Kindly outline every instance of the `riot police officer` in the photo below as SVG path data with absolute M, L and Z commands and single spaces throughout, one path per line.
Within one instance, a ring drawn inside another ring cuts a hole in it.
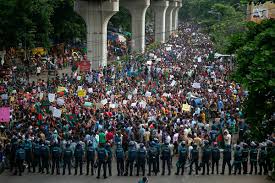
M 181 168 L 181 175 L 183 175 L 186 161 L 188 153 L 188 152 L 185 146 L 185 142 L 183 141 L 178 148 L 178 152 L 179 156 L 177 164 L 177 173 L 176 171 L 175 175 L 179 175 L 179 172 Z
M 79 166 L 80 169 L 80 175 L 84 174 L 82 173 L 83 159 L 84 152 L 83 151 L 82 145 L 79 143 L 76 145 L 76 148 L 74 152 L 75 160 L 75 175 L 77 175 L 77 170 Z
M 253 168 L 255 168 L 255 174 L 257 174 L 257 160 L 258 152 L 256 144 L 253 142 L 251 142 L 250 158 L 250 163 L 251 167 L 249 175 L 250 174 L 254 173 L 253 172 Z
M 134 141 L 130 141 L 127 155 L 126 170 L 124 176 L 127 176 L 128 174 L 128 170 L 130 167 L 130 176 L 132 176 L 134 164 L 137 156 L 137 152 L 136 148 L 135 143 Z
M 100 177 L 101 166 L 102 168 L 103 166 L 103 177 L 106 178 L 107 178 L 106 173 L 106 162 L 108 158 L 108 153 L 106 149 L 105 149 L 103 144 L 99 144 L 99 146 L 97 150 L 97 160 L 98 172 L 98 176 L 95 178 L 99 179 Z
M 224 175 L 225 168 L 226 164 L 228 165 L 229 173 L 230 176 L 231 174 L 231 157 L 232 155 L 231 150 L 231 146 L 227 144 L 226 146 L 225 144 L 225 148 L 223 152 L 223 158 L 222 169 L 222 173 L 220 174 Z
M 70 147 L 70 145 L 71 144 L 67 143 L 65 149 L 63 151 L 63 175 L 65 175 L 66 165 L 68 168 L 69 175 L 71 175 L 71 161 L 73 156 L 73 152 Z
M 13 136 L 11 140 L 11 147 L 10 151 L 11 153 L 9 157 L 10 167 L 10 171 L 12 172 L 14 167 L 16 167 L 16 160 L 15 162 L 16 158 L 16 153 L 18 146 L 18 140 L 16 136 Z
M 243 173 L 244 175 L 247 174 L 247 167 L 248 161 L 249 149 L 247 144 L 245 143 L 243 144 L 242 155 L 242 159 Z
M 275 152 L 275 148 L 272 146 L 273 142 L 269 140 L 267 140 L 267 158 L 266 162 L 268 171 L 272 171 L 273 170 L 272 159 L 275 155 L 274 152 Z
M 92 142 L 90 142 L 89 140 L 88 145 L 86 152 L 87 165 L 86 166 L 86 175 L 89 175 L 89 166 L 91 166 L 91 175 L 94 175 L 94 171 L 95 157 L 96 150 L 93 145 Z
M 166 174 L 165 173 L 165 163 L 167 164 L 168 170 L 168 175 L 172 174 L 171 173 L 171 166 L 170 162 L 171 158 L 171 149 L 169 148 L 169 144 L 167 141 L 164 145 L 164 147 L 163 147 L 161 152 L 162 168 L 162 175 Z
M 146 161 L 147 153 L 145 147 L 143 143 L 142 144 L 141 142 L 140 147 L 137 152 L 137 176 L 139 176 L 139 174 L 140 168 L 142 171 L 144 177 L 145 175 L 145 169 Z
M 25 158 L 25 153 L 24 146 L 21 144 L 20 144 L 17 149 L 16 152 L 16 156 L 15 156 L 17 168 L 14 174 L 15 175 L 17 175 L 17 171 L 19 171 L 19 176 L 21 176 L 23 171 L 24 171 L 24 167 L 23 165 Z
M 28 172 L 32 171 L 31 170 L 32 154 L 32 143 L 30 139 L 29 140 L 27 135 L 25 141 L 24 139 L 24 144 L 23 144 L 25 151 L 25 162 L 27 163 L 28 167 Z
M 37 172 L 36 171 L 36 167 L 38 164 L 38 170 L 40 173 L 42 168 L 41 165 L 41 156 L 40 152 L 41 146 L 38 140 L 36 140 L 33 145 L 33 160 L 32 164 L 33 168 L 33 173 Z
M 234 155 L 234 174 L 235 176 L 238 170 L 238 174 L 241 174 L 241 169 L 242 157 L 242 153 L 241 149 L 239 145 L 237 145 L 236 148 Z
M 199 168 L 198 166 L 199 152 L 197 148 L 197 144 L 195 144 L 194 143 L 193 148 L 191 151 L 191 159 L 190 157 L 191 161 L 189 175 L 191 175 L 193 167 L 193 164 L 195 164 L 195 167 L 196 175 L 198 175 L 198 168 Z
M 262 168 L 264 171 L 264 175 L 267 175 L 267 165 L 266 167 L 267 154 L 266 147 L 264 143 L 261 143 L 260 146 L 261 150 L 260 148 L 259 154 L 259 158 L 258 162 L 259 160 L 259 164 L 260 172 L 257 174 L 262 175 Z
M 52 149 L 52 169 L 51 173 L 53 176 L 55 167 L 56 169 L 57 175 L 61 174 L 60 173 L 60 166 L 59 168 L 60 163 L 61 153 L 61 149 L 58 143 L 55 142 Z
M 205 173 L 205 165 L 207 168 L 207 175 L 209 175 L 209 163 L 211 154 L 211 150 L 209 146 L 209 142 L 206 140 L 205 142 L 204 140 L 204 145 L 202 157 L 202 162 L 203 170 L 202 175 L 206 174 Z
M 112 155 L 113 157 L 112 153 L 113 155 L 112 150 L 110 144 L 111 143 L 107 143 L 105 146 L 106 151 L 107 149 L 108 157 L 106 163 L 107 163 L 107 167 L 109 172 L 109 176 L 112 176 Z
M 150 141 L 150 146 L 148 150 L 148 167 L 149 165 L 148 170 L 149 168 L 148 176 L 151 176 L 151 171 L 153 166 L 153 171 L 155 174 L 156 176 L 158 172 L 157 167 L 157 163 L 158 151 L 157 147 L 154 146 L 156 145 L 154 141 L 152 141 L 151 143 Z
M 155 147 L 156 147 L 158 152 L 156 160 L 157 164 L 157 169 L 159 173 L 160 171 L 160 164 L 159 166 L 160 160 L 160 150 L 161 152 L 160 144 L 157 138 L 154 139 Z
M 40 152 L 41 156 L 42 166 L 42 172 L 40 173 L 44 173 L 44 169 L 46 169 L 47 174 L 49 174 L 49 154 L 50 152 L 48 144 L 44 143 L 42 143 L 41 148 L 41 154 Z
M 214 142 L 213 145 L 215 146 L 213 146 L 211 154 L 212 154 L 212 173 L 210 174 L 214 174 L 214 168 L 216 165 L 216 173 L 219 174 L 219 165 L 220 155 L 220 151 L 218 147 L 217 142 Z
M 117 149 L 116 147 L 115 153 L 117 164 L 117 170 L 118 174 L 116 175 L 121 176 L 122 176 L 124 172 L 124 162 L 125 154 L 123 149 L 122 146 L 121 142 L 118 142 L 117 145 Z

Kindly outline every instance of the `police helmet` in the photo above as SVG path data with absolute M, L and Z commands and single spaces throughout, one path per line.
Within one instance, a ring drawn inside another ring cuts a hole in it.
M 205 140 L 204 143 L 205 146 L 209 145 L 209 141 L 207 140 Z
M 157 144 L 153 141 L 151 141 L 150 144 L 151 147 L 153 147 Z
M 140 148 L 143 148 L 144 146 L 144 144 L 142 143 L 140 143 Z
M 129 144 L 129 146 L 134 146 L 135 144 L 135 142 L 134 141 L 130 141 Z
M 181 146 L 185 146 L 185 141 L 182 141 L 181 144 Z

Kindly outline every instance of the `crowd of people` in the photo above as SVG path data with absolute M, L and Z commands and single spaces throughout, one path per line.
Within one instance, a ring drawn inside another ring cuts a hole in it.
M 25 167 L 31 172 L 50 173 L 60 173 L 60 164 L 63 164 L 63 175 L 67 168 L 71 175 L 71 164 L 75 169 L 75 174 L 82 173 L 83 162 L 86 161 L 86 174 L 94 174 L 97 167 L 97 178 L 100 178 L 102 167 L 104 178 L 112 175 L 112 162 L 116 158 L 117 176 L 133 175 L 134 167 L 138 176 L 140 172 L 145 177 L 146 163 L 148 164 L 148 175 L 160 173 L 164 176 L 166 167 L 170 176 L 173 163 L 173 156 L 177 158 L 175 175 L 183 174 L 185 169 L 189 167 L 189 175 L 195 170 L 196 175 L 202 166 L 202 174 L 210 174 L 209 168 L 211 164 L 213 174 L 216 167 L 216 173 L 225 173 L 225 165 L 228 165 L 228 174 L 234 165 L 234 174 L 248 173 L 248 164 L 250 164 L 250 173 L 266 174 L 275 168 L 270 158 L 274 157 L 275 134 L 269 134 L 266 142 L 253 142 L 249 136 L 249 127 L 245 122 L 245 117 L 241 110 L 242 102 L 248 94 L 242 86 L 229 79 L 233 63 L 222 58 L 215 57 L 213 46 L 208 36 L 198 31 L 198 27 L 190 24 L 180 25 L 178 33 L 166 43 L 141 55 L 133 56 L 127 61 L 116 66 L 112 65 L 84 74 L 75 72 L 70 75 L 64 73 L 60 76 L 47 81 L 39 79 L 35 82 L 29 83 L 25 80 L 15 83 L 10 78 L 1 79 L 1 85 L 2 89 L 0 106 L 10 110 L 10 120 L 1 123 L 0 139 L 1 143 L 0 156 L 9 166 L 11 172 L 21 175 Z M 222 172 L 219 171 L 219 162 L 222 156 Z M 233 155 L 233 165 L 231 160 Z

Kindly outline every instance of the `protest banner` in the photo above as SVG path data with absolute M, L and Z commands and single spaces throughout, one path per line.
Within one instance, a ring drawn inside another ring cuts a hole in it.
M 90 102 L 85 102 L 84 105 L 86 107 L 92 107 L 92 103 Z
M 186 112 L 190 112 L 191 110 L 191 106 L 188 104 L 183 104 L 182 106 L 182 110 Z
M 0 107 L 0 122 L 10 122 L 10 107 Z
M 49 92 L 48 97 L 49 102 L 54 102 L 55 100 L 55 94 L 51 93 L 50 94 Z
M 60 106 L 64 105 L 65 102 L 63 98 L 58 98 L 57 100 L 57 104 Z
M 79 98 L 80 97 L 85 97 L 86 95 L 86 91 L 82 89 L 83 90 L 79 90 L 77 93 Z
M 54 108 L 53 113 L 53 117 L 60 118 L 61 118 L 62 111 L 59 109 Z

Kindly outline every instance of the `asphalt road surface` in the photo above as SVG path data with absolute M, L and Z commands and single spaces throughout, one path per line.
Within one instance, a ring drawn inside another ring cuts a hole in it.
M 7 169 L 0 177 L 0 183 L 88 183 L 92 182 L 107 183 L 137 183 L 142 176 L 136 177 L 138 176 L 117 177 L 116 164 L 114 161 L 112 167 L 112 172 L 113 176 L 106 178 L 108 179 L 103 179 L 103 176 L 99 179 L 94 178 L 97 176 L 92 176 L 90 175 L 86 176 L 86 167 L 87 166 L 83 165 L 83 176 L 78 175 L 74 176 L 74 170 L 72 167 L 72 175 L 67 175 L 67 169 L 65 176 L 61 175 L 51 175 L 35 173 L 23 173 L 23 176 L 13 176 Z M 201 175 L 199 171 L 199 175 L 188 175 L 189 168 L 185 169 L 185 175 L 181 176 L 181 175 L 178 176 L 174 175 L 176 169 L 174 165 L 171 172 L 171 176 L 167 176 L 167 168 L 166 171 L 166 175 L 162 177 L 159 173 L 158 176 L 152 176 L 148 177 L 149 179 L 149 183 L 187 183 L 185 182 L 192 183 L 269 183 L 270 181 L 266 179 L 266 176 L 252 175 L 228 175 L 226 166 L 226 170 L 225 175 Z M 146 167 L 146 174 L 148 173 L 147 166 Z M 136 168 L 133 174 L 136 175 Z M 60 169 L 60 173 L 62 173 L 62 169 Z M 108 171 L 107 174 L 108 177 Z

